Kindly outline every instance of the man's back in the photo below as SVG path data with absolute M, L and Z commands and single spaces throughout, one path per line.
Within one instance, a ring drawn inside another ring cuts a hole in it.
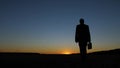
M 77 24 L 76 31 L 76 40 L 79 42 L 86 42 L 90 41 L 90 36 L 89 29 L 88 25 L 84 24 L 79 24 L 78 26 Z

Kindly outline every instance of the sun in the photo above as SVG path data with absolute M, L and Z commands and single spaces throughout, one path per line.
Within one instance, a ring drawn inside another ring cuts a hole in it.
M 68 55 L 72 53 L 67 51 L 62 53 Z

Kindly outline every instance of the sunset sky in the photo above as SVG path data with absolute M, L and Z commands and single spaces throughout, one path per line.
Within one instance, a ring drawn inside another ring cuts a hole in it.
M 75 43 L 75 29 L 77 24 L 79 24 L 79 20 L 80 18 L 84 18 L 85 19 L 85 23 L 89 25 L 91 35 L 91 39 L 93 44 L 93 49 L 89 50 L 88 51 L 88 52 L 92 52 L 105 50 L 109 50 L 113 49 L 120 48 L 120 0 L 0 0 L 0 52 L 32 52 L 46 54 L 57 54 L 74 53 L 78 53 L 79 49 L 77 43 Z

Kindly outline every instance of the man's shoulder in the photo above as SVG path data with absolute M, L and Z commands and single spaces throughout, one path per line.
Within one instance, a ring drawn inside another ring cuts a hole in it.
M 89 25 L 85 24 L 83 25 L 87 26 Z
M 83 25 L 79 24 L 78 23 L 77 27 L 85 26 L 83 27 L 90 27 L 86 24 Z
M 87 24 L 83 25 L 87 28 L 89 28 L 89 26 Z
M 79 24 L 77 25 L 75 26 L 78 27 L 81 25 Z
M 86 24 L 82 24 L 84 25 L 79 24 L 76 26 L 89 26 Z

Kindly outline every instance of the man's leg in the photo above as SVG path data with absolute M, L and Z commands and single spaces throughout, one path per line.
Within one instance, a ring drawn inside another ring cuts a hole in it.
M 87 51 L 86 50 L 86 43 L 79 43 L 80 51 L 82 60 L 85 60 L 86 58 Z

